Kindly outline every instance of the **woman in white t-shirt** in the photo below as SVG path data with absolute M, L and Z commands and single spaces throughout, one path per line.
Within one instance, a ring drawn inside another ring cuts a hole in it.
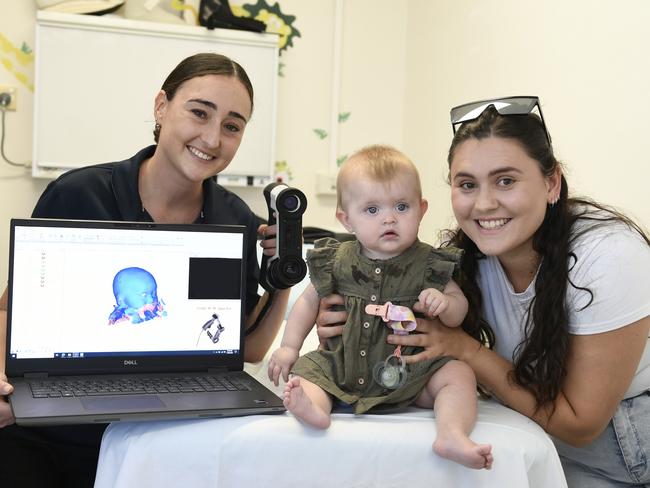
M 647 281 L 650 271 L 650 240 L 628 217 L 595 202 L 568 196 L 568 186 L 552 148 L 536 97 L 514 97 L 470 103 L 451 110 L 455 135 L 448 155 L 452 206 L 459 228 L 449 234 L 449 243 L 466 250 L 459 282 L 471 305 L 463 330 L 448 328 L 435 321 L 418 320 L 418 335 L 389 336 L 390 343 L 422 347 L 423 351 L 407 359 L 407 363 L 444 355 L 456 357 L 472 367 L 482 388 L 507 405 L 536 421 L 555 439 L 570 488 L 646 485 L 650 480 L 650 349 L 647 345 L 650 326 L 650 296 Z M 329 311 L 330 305 L 340 303 L 339 297 L 329 297 L 322 302 L 318 323 L 322 326 L 337 323 L 345 312 Z M 318 327 L 321 338 L 340 333 L 339 327 Z M 487 323 L 494 333 L 479 334 Z

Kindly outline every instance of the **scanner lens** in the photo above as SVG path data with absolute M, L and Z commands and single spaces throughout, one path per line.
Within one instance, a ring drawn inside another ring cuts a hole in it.
M 291 212 L 296 211 L 300 206 L 300 200 L 297 196 L 293 195 L 288 195 L 282 200 L 282 204 L 285 209 Z

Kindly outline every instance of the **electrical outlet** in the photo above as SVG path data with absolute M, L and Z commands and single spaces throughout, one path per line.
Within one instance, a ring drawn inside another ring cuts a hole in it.
M 17 107 L 16 99 L 17 97 L 16 93 L 16 88 L 12 86 L 6 85 L 0 85 L 0 102 L 8 96 L 9 100 L 7 104 L 4 109 L 8 111 L 15 111 Z

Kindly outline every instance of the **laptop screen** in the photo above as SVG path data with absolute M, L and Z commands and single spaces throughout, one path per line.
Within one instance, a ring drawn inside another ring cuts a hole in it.
M 8 360 L 68 360 L 117 357 L 136 358 L 170 356 L 240 355 L 242 342 L 244 259 L 244 228 L 239 226 L 188 225 L 31 220 L 13 220 L 11 232 Z

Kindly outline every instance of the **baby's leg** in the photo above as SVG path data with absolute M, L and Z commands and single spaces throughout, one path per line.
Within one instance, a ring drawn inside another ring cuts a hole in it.
M 429 407 L 433 406 L 436 417 L 437 437 L 433 445 L 434 452 L 440 456 L 475 469 L 490 469 L 493 461 L 490 444 L 477 444 L 470 439 L 469 435 L 475 424 L 477 413 L 477 403 L 476 380 L 473 372 L 469 366 L 457 360 L 451 360 L 433 375 L 416 401 L 416 405 L 423 407 Z
M 332 407 L 332 401 L 328 393 L 315 384 L 303 378 L 294 375 L 286 384 L 284 392 L 284 405 L 295 417 L 309 425 L 320 429 L 324 429 L 328 428 L 331 422 L 330 415 Z

